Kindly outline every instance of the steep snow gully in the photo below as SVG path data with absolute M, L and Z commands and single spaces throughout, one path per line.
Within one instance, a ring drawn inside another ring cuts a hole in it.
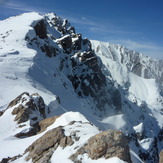
M 9 18 L 0 22 L 0 125 L 0 159 L 3 162 L 65 162 L 95 162 L 120 163 L 129 162 L 139 163 L 143 162 L 152 163 L 159 163 L 159 154 L 163 148 L 163 61 L 154 59 L 139 53 L 127 49 L 123 46 L 82 38 L 82 34 L 75 32 L 75 28 L 66 20 L 52 13 L 43 15 L 33 12 Z

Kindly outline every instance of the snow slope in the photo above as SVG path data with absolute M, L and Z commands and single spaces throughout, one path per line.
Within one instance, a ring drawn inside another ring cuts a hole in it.
M 45 91 L 43 87 L 39 89 L 38 90 L 36 85 L 35 87 L 35 82 L 31 80 L 29 75 L 28 73 L 29 69 L 34 65 L 33 60 L 37 52 L 31 49 L 27 48 L 27 44 L 25 40 L 25 37 L 28 31 L 32 29 L 31 24 L 32 24 L 34 20 L 38 21 L 43 18 L 43 17 L 36 13 L 30 13 L 30 17 L 28 14 L 23 14 L 20 16 L 12 17 L 6 20 L 0 22 L 1 24 L 0 29 L 1 33 L 0 38 L 0 78 L 1 82 L 0 87 L 0 109 L 4 110 L 6 106 L 10 101 L 23 92 L 27 90 L 31 93 L 36 92 L 40 93 L 46 100 L 48 103 L 48 99 L 55 99 L 55 97 L 52 93 L 47 90 Z
M 68 112 L 59 117 L 57 120 L 42 133 L 35 136 L 23 138 L 22 139 L 16 138 L 15 139 L 14 135 L 22 130 L 22 128 L 18 127 L 18 124 L 13 120 L 14 116 L 9 113 L 12 111 L 12 107 L 5 112 L 3 117 L 0 119 L 4 124 L 4 126 L 0 128 L 0 133 L 2 134 L 0 138 L 0 145 L 1 143 L 0 150 L 0 159 L 4 158 L 8 156 L 12 157 L 21 154 L 23 154 L 26 148 L 30 145 L 36 140 L 43 135 L 48 131 L 59 126 L 64 126 L 64 128 L 66 136 L 70 136 L 73 132 L 77 131 L 77 137 L 82 138 L 80 141 L 76 141 L 73 145 L 66 148 L 58 147 L 57 149 L 52 156 L 51 161 L 54 162 L 73 162 L 68 158 L 86 143 L 89 138 L 100 132 L 98 128 L 91 124 L 89 122 L 83 115 L 78 112 Z M 86 154 L 82 156 L 82 161 L 86 163 L 91 162 L 98 162 L 98 163 L 103 162 L 114 163 L 112 162 L 119 163 L 126 163 L 118 158 L 112 158 L 108 160 L 102 159 L 94 160 L 90 159 Z M 24 156 L 12 162 L 18 163 L 21 162 L 26 162 L 25 159 L 26 155 L 24 155 Z M 28 122 L 21 125 L 26 125 L 26 127 L 22 131 L 26 130 L 30 127 L 28 123 Z M 68 124 L 72 121 L 76 121 L 77 122 L 72 125 Z

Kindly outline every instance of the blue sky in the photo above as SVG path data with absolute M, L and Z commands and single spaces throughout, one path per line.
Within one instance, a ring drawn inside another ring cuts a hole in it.
M 77 32 L 82 33 L 83 37 L 87 37 L 90 39 L 110 42 L 123 45 L 132 50 L 138 51 L 155 58 L 163 59 L 163 0 L 45 0 L 23 0 L 25 1 L 17 0 L 0 0 L 0 18 L 1 20 L 10 16 L 13 16 L 25 12 L 29 12 L 34 11 L 42 13 L 54 12 L 59 16 L 70 20 L 71 24 L 75 26 Z

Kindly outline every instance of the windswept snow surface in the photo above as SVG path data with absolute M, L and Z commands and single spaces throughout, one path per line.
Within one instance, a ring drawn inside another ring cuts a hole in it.
M 106 118 L 105 118 L 101 121 L 106 128 L 106 129 L 110 129 L 119 130 L 124 128 L 126 124 L 126 122 L 124 118 L 124 115 L 122 114 L 118 115 L 110 116 Z
M 136 133 L 142 133 L 143 131 L 143 127 L 144 129 L 143 124 L 144 123 L 140 123 L 139 125 L 133 127 Z
M 37 92 L 41 94 L 41 96 L 43 96 L 47 102 L 51 99 L 55 99 L 55 97 L 51 92 L 40 86 L 39 90 L 36 85 L 35 81 L 32 81 L 31 78 L 28 73 L 29 69 L 33 66 L 34 63 L 33 60 L 36 55 L 36 51 L 31 49 L 27 48 L 27 44 L 25 40 L 26 35 L 32 28 L 30 25 L 35 21 L 33 20 L 38 21 L 43 18 L 43 17 L 38 14 L 39 13 L 31 13 L 27 14 L 23 14 L 20 16 L 12 17 L 6 20 L 0 22 L 0 33 L 1 31 L 0 38 L 0 108 L 1 110 L 5 109 L 7 104 L 16 97 L 23 92 L 28 91 L 29 91 L 29 93 Z

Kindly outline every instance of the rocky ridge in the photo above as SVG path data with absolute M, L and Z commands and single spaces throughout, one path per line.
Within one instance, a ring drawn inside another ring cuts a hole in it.
M 68 20 L 61 19 L 61 18 L 53 14 L 51 15 L 44 15 L 44 19 L 36 23 L 36 22 L 31 25 L 33 28 L 35 35 L 31 35 L 31 31 L 26 35 L 26 39 L 29 45 L 29 48 L 34 48 L 35 50 L 36 45 L 39 51 L 39 49 L 49 57 L 55 57 L 59 62 L 59 72 L 66 74 L 67 78 L 71 81 L 75 91 L 80 97 L 88 98 L 95 103 L 94 109 L 97 110 L 105 111 L 107 107 L 114 108 L 116 110 L 120 110 L 121 106 L 117 101 L 121 101 L 120 94 L 114 87 L 112 84 L 107 83 L 104 75 L 101 70 L 101 62 L 99 58 L 95 55 L 94 51 L 91 46 L 91 42 L 86 38 L 83 39 L 81 34 L 75 33 L 75 28 L 71 26 Z M 114 96 L 116 93 L 116 97 Z M 66 82 L 65 85 L 66 88 Z
M 22 159 L 27 162 L 32 159 L 33 163 L 45 162 L 45 163 L 50 161 L 52 156 L 59 147 L 63 149 L 69 146 L 69 147 L 73 146 L 74 150 L 74 154 L 71 154 L 68 159 L 72 160 L 74 162 L 83 162 L 81 157 L 79 161 L 77 158 L 82 156 L 83 154 L 87 154 L 91 159 L 96 160 L 102 158 L 108 159 L 113 157 L 117 157 L 129 163 L 132 162 L 131 161 L 127 139 L 122 132 L 118 131 L 110 130 L 102 132 L 101 133 L 91 137 L 94 134 L 100 132 L 96 127 L 89 122 L 75 121 L 71 121 L 70 118 L 70 123 L 64 126 L 50 127 L 53 129 L 46 129 L 49 127 L 54 125 L 56 120 L 65 115 L 61 115 L 60 117 L 52 117 L 43 119 L 38 121 L 34 123 L 30 123 L 32 128 L 26 133 L 21 132 L 15 135 L 18 139 L 26 139 L 33 136 L 38 135 L 39 137 L 21 154 L 12 157 L 4 158 L 0 161 L 3 163 L 10 161 L 11 162 L 16 162 Z M 25 126 L 28 127 L 24 122 L 33 120 L 32 114 L 31 110 L 37 109 L 36 108 L 33 101 L 31 100 L 33 96 L 37 95 L 38 99 L 41 99 L 41 103 L 34 103 L 40 106 L 44 105 L 40 105 L 43 101 L 42 97 L 37 94 L 30 95 L 26 92 L 20 95 L 12 101 L 10 103 L 4 114 L 8 109 L 12 109 L 12 112 L 11 116 L 15 116 L 14 122 L 15 120 L 23 132 Z M 90 131 L 90 134 L 85 138 L 81 136 L 87 135 L 86 129 L 90 130 L 91 128 L 95 130 Z M 26 111 L 21 114 L 24 109 L 19 107 L 21 104 L 26 106 Z M 37 121 L 39 118 L 39 114 L 35 114 L 37 117 Z M 79 147 L 79 142 L 83 144 L 83 146 Z M 19 119 L 15 118 L 20 114 Z M 83 133 L 82 129 L 83 127 L 85 131 Z M 13 113 L 17 113 L 16 117 Z M 47 108 L 46 107 L 44 111 L 45 113 Z M 39 107 L 38 110 L 43 107 Z M 30 103 L 31 105 L 26 105 Z M 15 130 L 15 128 L 12 129 Z
M 16 49 L 12 49 L 0 55 L 0 63 L 4 66 L 3 62 L 16 61 L 13 65 L 16 65 L 16 72 L 9 73 L 7 68 L 1 73 L 4 81 L 15 81 L 14 86 L 23 75 L 26 76 L 25 81 L 31 82 L 32 88 L 30 92 L 37 89 L 43 92 L 44 96 L 53 93 L 54 101 L 45 105 L 43 99 L 37 94 L 31 95 L 28 93 L 24 93 L 10 103 L 8 109 L 0 112 L 0 121 L 3 120 L 11 114 L 12 118 L 5 122 L 13 124 L 17 127 L 8 126 L 9 130 L 13 129 L 11 136 L 16 136 L 19 140 L 35 139 L 27 143 L 26 147 L 32 145 L 33 148 L 26 151 L 33 153 L 32 149 L 37 150 L 35 148 L 36 135 L 39 141 L 45 140 L 38 134 L 45 134 L 49 127 L 57 123 L 63 117 L 53 113 L 57 113 L 62 109 L 62 113 L 71 110 L 77 109 L 94 122 L 103 130 L 110 129 L 119 129 L 129 138 L 129 146 L 144 162 L 153 163 L 159 162 L 159 154 L 163 146 L 162 142 L 163 138 L 162 119 L 162 109 L 163 105 L 162 90 L 162 68 L 161 70 L 162 61 L 157 61 L 136 52 L 132 52 L 121 46 L 106 43 L 102 43 L 82 38 L 82 35 L 75 32 L 75 28 L 71 26 L 67 20 L 62 19 L 54 14 L 47 14 L 43 16 L 39 16 L 35 13 L 36 18 L 31 18 L 30 26 L 23 39 L 24 43 L 21 48 L 25 47 L 24 53 Z M 74 161 L 80 161 L 85 158 L 85 154 L 93 159 L 94 157 L 88 151 L 88 139 L 100 132 L 97 130 L 86 138 L 82 145 L 77 145 L 81 137 L 85 137 L 78 130 L 72 131 L 72 127 L 84 126 L 82 128 L 89 128 L 93 125 L 79 122 L 75 122 L 70 125 L 67 123 L 61 127 L 63 139 L 57 139 L 57 142 L 46 148 L 49 152 L 55 149 L 54 153 L 47 154 L 46 151 L 44 156 L 56 161 L 57 153 L 60 149 L 60 144 L 65 147 L 62 152 L 70 148 L 65 144 L 70 137 L 74 143 L 70 146 L 77 150 L 71 153 L 71 155 L 65 157 L 70 158 Z M 121 159 L 130 161 L 129 155 L 121 157 L 124 153 L 124 149 L 128 151 L 127 147 L 114 143 L 115 147 L 111 148 L 114 152 L 117 148 L 121 151 L 116 153 Z M 105 147 L 110 146 L 99 137 L 99 142 L 103 144 L 97 152 L 105 154 L 101 157 L 113 156 Z M 7 40 L 14 32 L 14 30 L 8 30 L 5 37 L 1 41 L 7 44 Z M 21 70 L 28 65 L 30 66 L 25 74 L 19 76 L 17 65 Z M 40 159 L 43 151 L 40 151 L 40 155 L 36 156 L 28 156 L 32 158 L 36 161 Z M 66 103 L 73 103 L 68 108 L 65 104 L 63 108 L 64 101 L 69 101 Z M 23 153 L 25 149 L 21 151 L 22 157 L 18 159 L 26 159 Z M 142 89 L 143 97 L 137 91 Z M 4 134 L 2 129 L 2 141 L 5 137 Z M 56 99 L 55 93 L 59 94 L 58 99 Z M 68 94 L 71 99 L 67 98 L 64 94 Z M 71 108 L 76 102 L 75 109 Z M 32 16 L 27 14 L 26 19 Z M 91 118 L 95 113 L 96 117 Z M 71 134 L 66 132 L 71 130 Z M 13 42 L 19 42 L 19 38 L 18 40 Z M 22 87 L 26 88 L 30 89 L 30 87 Z M 20 80 L 21 85 L 23 80 Z M 153 97 L 148 99 L 148 96 Z M 93 120 L 97 118 L 97 121 Z
M 131 157 L 129 153 L 129 147 L 127 141 L 127 139 L 121 131 L 109 130 L 107 130 L 90 138 L 88 141 L 88 143 L 79 149 L 78 150 L 75 154 L 71 155 L 70 158 L 72 161 L 76 161 L 81 162 L 81 161 L 77 159 L 78 156 L 84 154 L 84 153 L 88 153 L 88 155 L 91 159 L 96 160 L 102 157 L 106 159 L 112 158 L 113 157 L 117 157 L 126 162 L 131 163 Z

